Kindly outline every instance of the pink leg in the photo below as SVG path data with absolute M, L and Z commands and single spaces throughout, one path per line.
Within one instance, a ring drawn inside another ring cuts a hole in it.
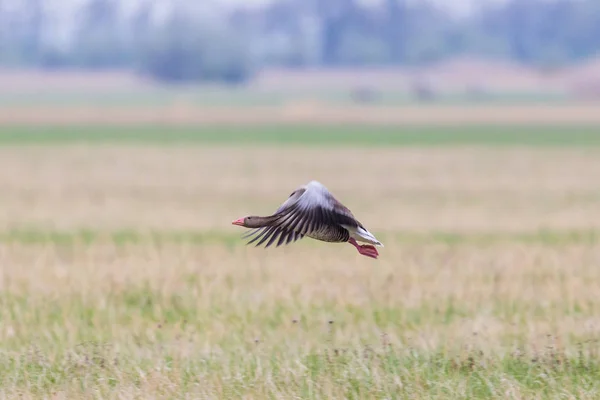
M 356 247 L 356 248 L 361 255 L 364 255 L 376 259 L 378 255 L 378 251 L 377 250 L 374 246 L 370 245 L 359 245 L 356 241 L 355 239 L 351 238 L 347 241 L 351 244 Z

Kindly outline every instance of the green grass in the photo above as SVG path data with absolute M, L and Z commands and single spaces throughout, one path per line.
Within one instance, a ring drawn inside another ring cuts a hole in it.
M 39 229 L 16 229 L 0 232 L 0 242 L 7 243 L 64 245 L 87 245 L 100 242 L 110 242 L 116 245 L 137 244 L 150 244 L 187 243 L 196 245 L 209 244 L 224 244 L 229 246 L 244 245 L 248 240 L 241 237 L 244 231 L 234 228 L 233 232 L 219 231 L 143 231 L 132 229 L 125 229 L 114 231 L 99 231 L 87 229 L 83 229 L 72 231 L 62 231 Z M 457 244 L 488 245 L 502 243 L 514 243 L 551 245 L 556 246 L 562 245 L 583 244 L 589 245 L 600 244 L 600 231 L 591 230 L 581 231 L 547 230 L 539 230 L 526 233 L 499 233 L 495 232 L 483 233 L 434 232 L 422 233 L 413 232 L 399 233 L 377 233 L 382 241 L 390 240 L 406 244 Z M 313 244 L 320 243 L 308 238 L 303 243 Z
M 592 262 L 596 235 L 567 238 L 560 232 L 523 236 L 490 236 L 485 240 L 510 240 L 514 244 L 485 250 L 478 235 L 398 236 L 388 250 L 398 251 L 375 262 L 338 262 L 334 250 L 321 260 L 306 253 L 307 260 L 262 252 L 262 256 L 224 247 L 223 243 L 244 243 L 230 234 L 210 239 L 207 234 L 161 232 L 152 238 L 131 230 L 104 235 L 93 231 L 57 233 L 30 230 L 0 235 L 3 247 L 3 289 L 0 295 L 0 396 L 15 397 L 23 393 L 30 399 L 55 395 L 78 399 L 90 392 L 100 398 L 221 398 L 386 399 L 595 398 L 600 391 L 600 363 L 595 333 L 581 327 L 598 314 L 594 291 L 598 273 Z M 135 242 L 132 246 L 118 247 L 100 240 L 107 237 L 121 244 Z M 437 243 L 456 243 L 460 246 L 440 249 Z M 544 243 L 545 247 L 530 246 L 531 240 Z M 563 240 L 565 252 L 554 246 Z M 519 256 L 507 261 L 507 252 Z M 410 246 L 421 240 L 426 245 Z M 327 262 L 326 268 L 314 262 Z
M 356 145 L 377 147 L 388 146 L 570 146 L 600 146 L 600 127 L 590 126 L 555 127 L 531 126 L 500 127 L 496 126 L 442 127 L 386 127 L 364 126 L 305 126 L 224 127 L 130 127 L 20 127 L 0 128 L 0 145 L 20 145 L 33 144 L 58 145 L 79 143 L 102 144 L 160 144 L 164 145 L 249 144 L 325 146 Z
M 592 398 L 600 392 L 598 344 L 580 337 L 569 340 L 568 350 L 558 345 L 552 336 L 541 339 L 534 345 L 518 337 L 512 345 L 507 333 L 500 346 L 494 338 L 472 346 L 454 344 L 447 338 L 437 345 L 424 346 L 419 337 L 419 332 L 450 332 L 481 313 L 480 307 L 473 306 L 468 297 L 453 301 L 447 297 L 443 303 L 427 299 L 418 304 L 385 304 L 381 298 L 360 306 L 321 298 L 304 303 L 293 294 L 265 304 L 257 301 L 263 291 L 253 283 L 243 284 L 242 270 L 230 269 L 225 276 L 228 280 L 215 287 L 219 281 L 208 268 L 178 272 L 176 263 L 164 269 L 156 264 L 168 259 L 162 257 L 147 261 L 159 276 L 148 282 L 142 277 L 132 276 L 129 281 L 86 290 L 73 283 L 59 288 L 59 294 L 32 291 L 14 283 L 12 289 L 0 294 L 3 329 L 14 329 L 15 334 L 3 338 L 0 349 L 0 392 L 5 395 L 21 390 L 30 396 L 43 397 L 57 392 L 76 397 L 91 391 L 101 398 L 135 393 L 144 398 L 189 396 L 219 398 L 344 398 L 351 399 L 430 398 L 499 399 L 514 396 L 528 398 L 558 398 L 577 394 L 583 398 Z M 561 313 L 554 307 L 544 311 L 549 314 L 531 314 L 536 304 L 518 303 L 504 315 L 501 311 L 513 303 L 500 292 L 490 299 L 497 301 L 491 315 L 508 325 L 519 315 L 529 315 L 534 322 L 546 320 Z M 80 275 L 88 285 L 95 280 L 84 276 L 106 267 L 90 252 L 84 256 L 62 252 L 57 248 L 53 251 L 69 265 L 70 274 L 77 275 L 76 266 L 84 268 Z M 109 276 L 119 276 L 124 270 L 113 267 Z M 278 281 L 267 272 L 264 281 Z M 243 303 L 239 298 L 247 297 L 252 304 Z M 34 277 L 25 284 L 36 285 Z M 585 315 L 593 315 L 593 309 L 588 308 Z M 336 319 L 331 324 L 325 316 Z M 129 253 L 120 253 L 126 260 Z
M 86 244 L 87 245 L 100 242 L 110 242 L 116 245 L 139 244 L 182 243 L 199 244 L 218 243 L 230 245 L 241 244 L 241 231 L 237 234 L 231 233 L 200 231 L 196 232 L 188 231 L 170 232 L 166 231 L 154 232 L 144 232 L 136 230 L 122 230 L 110 232 L 104 232 L 85 229 L 74 231 L 58 231 L 38 229 L 20 229 L 0 232 L 0 241 L 6 243 L 39 244 L 74 245 Z
M 600 390 L 600 362 L 587 354 L 576 357 L 566 357 L 549 351 L 541 356 L 507 356 L 500 357 L 472 354 L 449 357 L 447 353 L 425 354 L 404 349 L 384 348 L 324 349 L 303 355 L 294 363 L 274 352 L 272 356 L 265 356 L 263 346 L 258 345 L 232 355 L 226 360 L 216 354 L 206 354 L 176 358 L 166 356 L 158 357 L 157 343 L 147 342 L 148 354 L 156 357 L 131 360 L 128 354 L 120 354 L 111 347 L 101 343 L 89 342 L 75 348 L 55 352 L 51 359 L 34 353 L 0 355 L 0 384 L 28 386 L 33 394 L 44 395 L 61 387 L 78 386 L 82 392 L 94 391 L 97 395 L 108 396 L 117 387 L 122 391 L 135 391 L 146 386 L 157 369 L 169 377 L 169 385 L 154 382 L 153 396 L 177 396 L 183 393 L 228 398 L 242 398 L 245 394 L 257 398 L 291 398 L 316 399 L 321 398 L 374 399 L 455 398 L 473 399 L 510 398 L 509 393 L 560 399 L 560 393 L 578 393 L 590 398 Z

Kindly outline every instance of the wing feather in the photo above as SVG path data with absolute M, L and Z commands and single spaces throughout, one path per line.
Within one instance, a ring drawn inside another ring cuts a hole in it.
M 257 247 L 266 242 L 265 247 L 269 247 L 276 242 L 276 247 L 294 242 L 316 232 L 324 236 L 328 235 L 332 238 L 340 238 L 333 241 L 341 240 L 348 231 L 344 226 L 357 227 L 363 227 L 354 217 L 348 208 L 332 196 L 324 186 L 314 181 L 291 193 L 287 200 L 281 205 L 273 215 L 276 219 L 268 226 L 256 229 L 248 233 L 246 237 L 255 236 L 248 244 L 255 243 Z

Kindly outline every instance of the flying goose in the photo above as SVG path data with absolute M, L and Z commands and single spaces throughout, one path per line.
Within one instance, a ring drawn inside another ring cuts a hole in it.
M 376 258 L 379 254 L 375 246 L 384 247 L 353 215 L 350 210 L 337 200 L 324 185 L 314 180 L 296 189 L 274 214 L 267 216 L 248 216 L 237 219 L 231 224 L 254 229 L 242 237 L 256 236 L 248 244 L 259 240 L 256 247 L 266 242 L 265 248 L 276 242 L 276 247 L 301 239 L 305 236 L 327 242 L 347 242 L 353 245 L 361 255 Z M 359 246 L 358 241 L 369 244 Z

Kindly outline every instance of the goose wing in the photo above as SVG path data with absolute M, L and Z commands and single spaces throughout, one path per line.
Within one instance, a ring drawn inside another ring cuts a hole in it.
M 318 232 L 323 235 L 341 239 L 348 233 L 344 226 L 360 227 L 361 225 L 347 208 L 331 195 L 327 189 L 318 182 L 312 181 L 307 185 L 296 190 L 289 197 L 279 208 L 273 216 L 277 217 L 271 225 L 251 232 L 246 236 L 256 235 L 248 244 L 258 241 L 256 247 L 266 242 L 265 247 L 269 247 L 279 238 L 276 245 L 288 244 L 312 233 Z

